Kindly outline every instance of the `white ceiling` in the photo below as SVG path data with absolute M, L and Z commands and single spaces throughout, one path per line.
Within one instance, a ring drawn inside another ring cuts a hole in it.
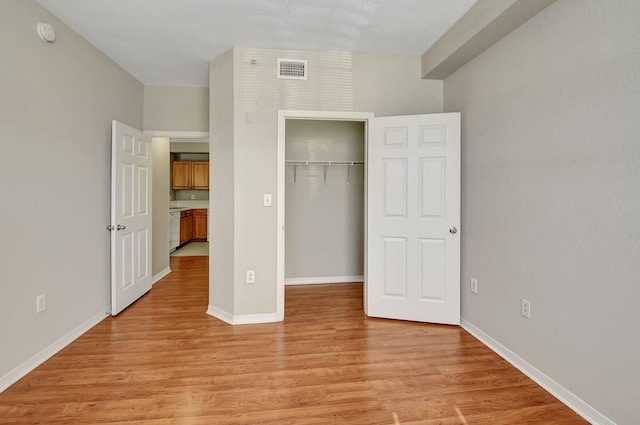
M 65 23 L 146 85 L 193 86 L 208 86 L 209 61 L 234 46 L 296 50 L 331 51 L 409 55 L 421 55 L 456 21 L 474 4 L 475 0 L 180 0 L 36 0 Z

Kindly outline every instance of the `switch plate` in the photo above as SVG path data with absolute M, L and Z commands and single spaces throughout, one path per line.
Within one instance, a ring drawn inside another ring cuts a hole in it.
M 253 270 L 247 270 L 246 273 L 246 283 L 255 283 L 255 271 Z
M 478 294 L 478 284 L 477 279 L 473 278 L 471 278 L 470 283 L 470 289 L 472 293 L 477 294 Z
M 272 205 L 272 195 L 270 194 L 264 194 L 263 197 L 263 205 L 266 207 L 271 207 Z
M 521 298 L 521 315 L 529 319 L 531 318 L 531 305 L 530 301 L 523 298 L 522 300 Z
M 39 313 L 45 310 L 46 308 L 46 295 L 44 294 L 42 294 L 37 297 L 37 313 Z

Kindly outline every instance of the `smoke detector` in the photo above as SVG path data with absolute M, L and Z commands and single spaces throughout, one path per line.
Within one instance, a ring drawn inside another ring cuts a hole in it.
M 42 41 L 50 43 L 54 42 L 56 37 L 55 32 L 52 26 L 48 23 L 42 22 L 37 23 L 37 32 Z

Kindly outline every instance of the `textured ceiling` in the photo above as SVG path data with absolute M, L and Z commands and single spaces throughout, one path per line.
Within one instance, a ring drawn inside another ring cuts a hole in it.
M 297 50 L 338 51 L 407 55 L 421 55 L 456 21 L 474 4 L 475 0 L 209 0 L 36 0 L 42 5 L 134 76 L 148 85 L 193 86 L 208 86 L 208 62 L 233 46 Z

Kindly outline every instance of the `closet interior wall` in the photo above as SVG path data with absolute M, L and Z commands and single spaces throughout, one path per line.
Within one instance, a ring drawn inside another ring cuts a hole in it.
M 351 282 L 362 280 L 364 247 L 364 122 L 289 119 L 286 123 L 286 149 L 285 220 L 286 224 L 285 249 L 285 280 L 286 284 Z M 327 161 L 351 161 L 360 163 L 355 165 L 337 164 L 328 165 L 318 164 Z M 292 164 L 293 161 L 309 161 L 310 165 Z

